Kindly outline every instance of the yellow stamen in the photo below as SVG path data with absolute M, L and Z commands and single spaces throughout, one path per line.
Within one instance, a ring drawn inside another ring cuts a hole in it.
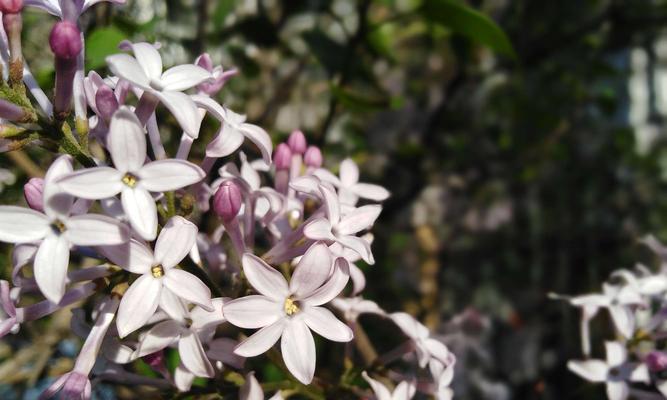
M 298 312 L 299 312 L 299 308 L 294 300 L 290 298 L 286 298 L 284 304 L 284 310 L 287 315 L 290 316 Z
M 162 266 L 160 265 L 156 265 L 151 268 L 151 272 L 153 276 L 153 277 L 158 278 L 162 277 L 164 274 L 164 270 Z
M 122 182 L 126 185 L 131 188 L 135 187 L 138 181 L 137 177 L 129 173 L 127 173 L 122 177 Z
M 56 220 L 52 222 L 52 226 L 54 230 L 55 230 L 59 233 L 63 233 L 66 231 L 66 227 L 63 222 L 60 221 L 60 220 Z

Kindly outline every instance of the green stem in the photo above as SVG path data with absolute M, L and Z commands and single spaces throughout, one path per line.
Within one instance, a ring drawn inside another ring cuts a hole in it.
M 167 204 L 167 217 L 170 218 L 176 215 L 175 195 L 173 191 L 165 192 L 165 196 Z

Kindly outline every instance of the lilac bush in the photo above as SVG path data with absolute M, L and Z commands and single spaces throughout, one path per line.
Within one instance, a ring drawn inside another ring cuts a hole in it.
M 53 25 L 48 43 L 55 56 L 56 81 L 52 100 L 37 84 L 21 53 L 21 2 L 1 2 L 4 31 L 0 36 L 3 77 L 0 87 L 1 146 L 4 152 L 38 145 L 54 153 L 45 178 L 33 178 L 23 186 L 27 206 L 0 205 L 0 241 L 14 244 L 12 282 L 0 281 L 0 336 L 15 334 L 26 324 L 74 304 L 71 333 L 84 341 L 72 370 L 55 380 L 41 397 L 90 398 L 93 386 L 101 381 L 147 386 L 166 392 L 218 393 L 247 399 L 282 398 L 298 395 L 313 399 L 373 396 L 379 400 L 412 398 L 417 393 L 439 399 L 450 399 L 456 357 L 418 321 L 406 312 L 389 312 L 361 296 L 368 283 L 357 263 L 374 264 L 370 232 L 390 193 L 381 186 L 360 182 L 358 166 L 349 158 L 327 170 L 320 148 L 309 145 L 303 132 L 295 131 L 274 149 L 272 135 L 216 100 L 225 83 L 240 71 L 215 66 L 206 53 L 190 64 L 164 67 L 158 43 L 121 42 L 118 53 L 106 58 L 110 75 L 84 70 L 84 38 L 77 25 L 79 17 L 96 1 L 64 1 L 31 0 L 24 5 L 40 8 L 61 19 Z M 375 349 L 358 320 L 360 314 L 376 314 L 376 320 L 393 326 L 392 335 L 405 337 L 404 343 L 394 349 Z M 164 107 L 183 130 L 176 154 L 169 154 L 162 141 L 163 113 L 156 113 L 157 107 Z M 345 346 L 334 365 L 318 365 L 314 333 L 324 338 L 323 346 Z M 285 381 L 261 383 L 262 372 L 252 368 L 268 362 L 285 371 Z M 200 138 L 201 124 L 207 116 L 219 124 L 218 132 L 210 142 Z M 317 376 L 318 367 L 343 372 L 337 382 Z M 136 368 L 140 358 L 158 377 L 146 375 Z M 165 353 L 177 354 L 178 366 L 169 367 Z M 239 150 L 247 140 L 256 159 Z M 206 156 L 199 160 L 190 155 L 197 145 Z M 246 359 L 262 356 L 260 363 L 246 363 Z

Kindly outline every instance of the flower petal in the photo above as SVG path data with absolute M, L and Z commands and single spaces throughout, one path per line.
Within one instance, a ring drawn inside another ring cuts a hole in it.
M 145 325 L 148 320 L 153 316 L 158 306 L 162 289 L 162 282 L 147 274 L 138 278 L 128 289 L 123 296 L 119 306 L 116 322 L 119 337 L 123 338 L 138 329 Z
M 146 136 L 143 128 L 137 116 L 128 107 L 123 107 L 114 113 L 111 119 L 109 131 L 107 138 L 107 145 L 115 167 L 122 173 L 138 171 L 144 163 L 146 156 Z
M 64 192 L 57 182 L 60 178 L 73 172 L 71 157 L 66 154 L 57 158 L 50 166 L 44 179 L 43 200 L 44 213 L 52 219 L 66 219 L 70 214 L 74 199 L 73 197 Z
M 635 324 L 634 315 L 632 311 L 626 306 L 619 305 L 617 306 L 610 306 L 608 309 L 609 311 L 615 326 L 620 333 L 625 337 L 629 339 L 634 333 Z
M 136 59 L 128 54 L 115 54 L 105 58 L 111 72 L 115 75 L 138 86 L 143 89 L 149 87 L 150 81 L 149 77 Z
M 0 241 L 12 243 L 23 243 L 32 242 L 44 238 L 50 231 L 50 223 L 47 217 L 43 214 L 31 209 L 14 206 L 0 206 Z
M 605 344 L 607 365 L 612 366 L 618 366 L 622 364 L 626 361 L 627 357 L 627 351 L 626 346 L 618 342 L 612 341 L 606 341 Z
M 327 303 L 337 296 L 345 287 L 349 279 L 349 263 L 344 258 L 340 257 L 336 259 L 334 266 L 334 272 L 326 283 L 303 299 L 306 303 L 312 306 L 317 306 Z
M 349 187 L 353 185 L 358 182 L 359 178 L 359 170 L 357 165 L 351 158 L 347 158 L 341 162 L 340 166 L 340 170 L 339 174 L 342 186 Z
M 157 92 L 155 94 L 160 100 L 170 111 L 176 119 L 181 127 L 190 137 L 194 138 L 198 137 L 202 120 L 199 116 L 199 113 L 197 107 L 193 101 L 188 95 L 181 92 L 167 91 Z
M 355 234 L 372 226 L 382 210 L 382 207 L 378 205 L 367 205 L 355 209 L 343 217 L 336 227 L 337 230 L 340 235 L 350 235 Z
M 155 79 L 159 79 L 162 73 L 162 60 L 160 55 L 156 48 L 151 44 L 143 42 L 136 43 L 131 43 L 132 50 L 138 63 L 141 67 L 148 78 Z
M 367 239 L 349 235 L 337 237 L 337 240 L 340 244 L 356 252 L 367 264 L 372 265 L 375 263 L 372 252 L 371 253 L 370 244 L 365 240 Z
M 142 338 L 135 352 L 135 357 L 142 357 L 146 355 L 154 353 L 165 348 L 178 339 L 182 331 L 182 325 L 176 321 L 168 320 L 159 323 L 152 327 Z
M 108 167 L 97 167 L 93 168 L 79 170 L 60 179 L 58 182 L 61 188 L 68 193 L 77 197 L 91 200 L 108 198 L 114 196 L 122 191 L 124 187 L 122 181 L 123 173 L 114 168 Z
M 244 140 L 243 134 L 225 122 L 222 122 L 217 134 L 213 140 L 206 146 L 206 155 L 213 158 L 224 157 L 229 155 L 236 151 L 240 147 Z
M 607 394 L 608 400 L 626 400 L 629 395 L 629 389 L 627 383 L 623 382 L 608 381 L 606 387 Z
M 262 389 L 259 383 L 255 377 L 253 372 L 251 372 L 246 375 L 246 380 L 240 390 L 239 395 L 239 400 L 264 400 L 264 394 Z
M 362 376 L 368 383 L 373 391 L 377 400 L 392 400 L 392 396 L 390 392 L 383 384 L 376 380 L 371 378 L 364 370 Z
M 196 241 L 198 231 L 195 225 L 181 216 L 176 216 L 169 219 L 160 233 L 155 245 L 155 261 L 166 268 L 171 268 L 175 266 L 184 259 L 194 246 Z
M 36 282 L 40 290 L 47 299 L 54 303 L 59 303 L 62 298 L 65 291 L 67 271 L 69 260 L 69 244 L 67 240 L 63 235 L 49 234 L 42 242 L 36 254 L 34 264 L 34 271 Z
M 165 271 L 165 275 L 163 279 L 164 286 L 177 296 L 188 301 L 198 305 L 207 310 L 212 312 L 213 308 L 211 301 L 211 294 L 210 290 L 199 278 L 188 272 L 178 269 L 170 269 Z
M 198 332 L 206 330 L 215 329 L 217 326 L 225 321 L 223 313 L 223 306 L 231 300 L 228 298 L 215 298 L 211 300 L 213 311 L 208 311 L 196 305 L 191 311 L 189 315 L 192 320 L 191 330 L 192 329 Z
M 215 373 L 213 368 L 207 356 L 197 335 L 192 333 L 191 331 L 187 331 L 182 336 L 178 343 L 179 354 L 182 362 L 188 370 L 197 376 L 204 377 L 213 377 Z
M 66 221 L 66 230 L 65 235 L 72 244 L 83 246 L 116 245 L 127 242 L 129 238 L 129 230 L 127 226 L 108 216 L 92 214 L 73 216 Z
M 186 368 L 182 362 L 177 366 L 174 372 L 174 382 L 179 391 L 184 392 L 189 391 L 196 376 Z
M 287 322 L 285 318 L 281 318 L 276 322 L 261 329 L 243 341 L 235 348 L 234 353 L 240 356 L 247 357 L 253 357 L 263 353 L 270 349 L 278 340 L 282 334 Z
M 164 90 L 171 91 L 182 91 L 193 87 L 212 78 L 211 73 L 200 67 L 192 64 L 184 64 L 170 68 L 163 73 L 160 79 L 160 81 L 164 88 Z
M 284 315 L 283 306 L 281 303 L 262 295 L 251 295 L 232 300 L 223 306 L 223 313 L 228 322 L 238 327 L 251 329 L 261 328 L 273 324 Z
M 153 252 L 144 244 L 132 238 L 128 243 L 112 246 L 103 246 L 99 248 L 100 252 L 113 263 L 128 271 L 139 274 L 149 274 L 154 260 Z
M 338 197 L 335 192 L 334 189 L 322 183 L 319 188 L 322 195 L 323 201 L 328 219 L 333 226 L 337 225 L 340 220 L 340 206 Z
M 234 354 L 234 350 L 238 343 L 237 341 L 229 338 L 218 338 L 211 341 L 208 346 L 207 356 L 211 359 L 223 362 L 223 364 L 229 365 L 240 370 L 242 368 L 246 358 Z
M 288 322 L 282 335 L 281 344 L 281 353 L 286 366 L 291 373 L 302 383 L 308 385 L 313 379 L 316 363 L 316 356 L 314 339 L 309 329 L 304 322 L 298 319 L 293 319 Z
M 157 234 L 157 210 L 154 199 L 147 190 L 140 188 L 133 188 L 126 187 L 122 189 L 121 198 L 123 209 L 133 229 L 144 239 L 150 241 L 154 240 Z
M 319 240 L 332 241 L 336 239 L 332 233 L 332 227 L 330 222 L 325 218 L 315 218 L 304 226 L 303 232 L 306 237 L 313 240 Z
M 603 382 L 606 380 L 608 372 L 608 367 L 606 363 L 600 360 L 585 360 L 581 361 L 577 360 L 570 360 L 567 364 L 568 369 L 576 374 L 589 381 L 594 382 Z
M 353 339 L 353 332 L 348 326 L 337 319 L 332 312 L 325 308 L 321 307 L 315 307 L 307 306 L 302 312 L 302 317 L 305 324 L 311 329 L 320 335 L 332 341 L 339 342 L 348 342 Z
M 279 301 L 284 301 L 288 293 L 288 285 L 281 273 L 274 268 L 270 266 L 260 258 L 250 253 L 245 253 L 242 258 L 243 270 L 249 282 L 255 290 L 271 299 Z
M 266 164 L 271 165 L 271 160 L 272 148 L 273 148 L 271 139 L 267 132 L 262 128 L 256 125 L 245 123 L 241 127 L 241 132 L 251 141 L 255 144 L 260 151 L 263 159 Z
M 146 189 L 153 192 L 164 192 L 179 189 L 193 184 L 202 180 L 206 175 L 200 167 L 190 162 L 184 160 L 170 159 L 151 162 L 143 166 L 138 173 L 140 185 Z
M 176 321 L 183 323 L 189 316 L 189 312 L 186 303 L 179 297 L 169 290 L 161 290 L 161 297 L 159 303 L 159 308 L 167 314 L 171 318 Z
M 400 400 L 404 400 L 412 399 L 416 392 L 416 383 L 412 382 L 403 381 L 398 384 L 395 389 L 393 395 L 392 394 L 393 399 Z
M 357 183 L 348 188 L 348 189 L 356 195 L 365 199 L 376 201 L 384 201 L 390 196 L 390 192 L 383 187 L 378 185 L 373 184 L 361 183 Z
M 324 284 L 331 272 L 332 268 L 332 257 L 331 252 L 327 246 L 321 242 L 317 242 L 310 247 L 301 258 L 291 278 L 288 290 L 298 298 L 303 298 L 307 296 Z

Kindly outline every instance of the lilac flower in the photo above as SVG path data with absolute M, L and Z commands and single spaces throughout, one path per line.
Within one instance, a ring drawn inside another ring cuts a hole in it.
M 369 384 L 375 395 L 374 400 L 409 400 L 413 398 L 416 392 L 416 383 L 404 381 L 397 385 L 393 392 L 392 392 L 385 386 L 377 380 L 370 378 L 366 371 L 362 371 L 362 376 Z
M 155 47 L 148 43 L 134 43 L 129 45 L 134 53 L 134 57 L 126 54 L 118 54 L 107 57 L 109 68 L 115 75 L 129 82 L 138 88 L 155 97 L 167 107 L 187 134 L 194 138 L 198 137 L 200 120 L 196 105 L 190 97 L 181 92 L 213 78 L 209 72 L 198 66 L 191 64 L 178 65 L 163 72 L 162 59 Z
M 438 362 L 446 364 L 451 360 L 449 351 L 443 343 L 431 337 L 428 328 L 422 324 L 409 314 L 402 312 L 390 313 L 390 317 L 398 326 L 411 340 L 415 347 L 419 364 L 422 368 L 426 367 L 428 363 Z
M 326 241 L 329 243 L 337 243 L 356 252 L 361 256 L 363 260 L 369 264 L 374 264 L 373 256 L 368 242 L 362 238 L 355 236 L 355 234 L 368 228 L 375 222 L 381 211 L 380 205 L 368 205 L 357 208 L 342 216 L 339 200 L 334 191 L 326 185 L 322 184 L 318 186 L 323 199 L 324 206 L 326 213 L 326 218 L 321 217 L 313 219 L 304 228 L 304 236 L 310 239 Z
M 382 201 L 387 199 L 390 194 L 386 189 L 378 185 L 359 182 L 359 169 L 352 159 L 348 158 L 341 162 L 339 177 L 337 177 L 325 169 L 318 169 L 314 171 L 314 174 L 323 180 L 331 183 L 338 187 L 340 200 L 342 204 L 349 206 L 355 206 L 359 198 L 377 201 Z
M 249 282 L 260 294 L 248 296 L 230 301 L 223 309 L 224 315 L 229 322 L 239 327 L 251 329 L 262 328 L 236 347 L 235 353 L 247 357 L 256 356 L 265 352 L 280 339 L 283 359 L 290 372 L 302 383 L 307 384 L 313 380 L 316 362 L 315 345 L 310 329 L 331 341 L 344 342 L 352 340 L 353 335 L 351 330 L 322 305 L 332 300 L 344 287 L 348 281 L 347 262 L 341 258 L 337 259 L 332 272 L 331 254 L 325 244 L 316 243 L 304 254 L 296 268 L 289 284 L 281 274 L 258 257 L 248 253 L 244 254 L 242 261 L 244 271 Z
M 63 10 L 66 7 L 63 7 L 62 1 L 56 0 L 25 0 L 25 5 L 38 8 L 62 19 L 65 18 Z M 72 1 L 72 4 L 74 13 L 72 16 L 72 21 L 77 20 L 80 15 L 93 5 L 103 1 L 107 1 L 118 4 L 124 4 L 125 0 L 82 0 L 77 1 Z
M 194 303 L 209 311 L 214 310 L 210 298 L 210 290 L 199 278 L 183 270 L 174 268 L 189 252 L 195 244 L 197 229 L 195 225 L 181 217 L 177 216 L 171 218 L 162 230 L 156 242 L 154 252 L 144 244 L 134 239 L 126 246 L 104 247 L 103 252 L 110 260 L 128 271 L 141 275 L 129 288 L 125 293 L 120 304 L 116 325 L 121 338 L 126 336 L 145 325 L 155 312 L 158 306 L 172 317 L 182 315 L 182 306 L 178 298 Z
M 246 375 L 246 378 L 245 382 L 241 388 L 239 394 L 239 400 L 263 400 L 265 399 L 263 390 L 254 375 L 254 372 L 251 372 Z M 283 398 L 279 391 L 272 396 L 267 400 L 283 400 Z
M 112 117 L 107 145 L 115 167 L 98 167 L 80 170 L 61 178 L 59 182 L 64 191 L 76 196 L 87 199 L 104 199 L 120 194 L 123 208 L 134 230 L 145 240 L 154 240 L 157 232 L 157 209 L 150 191 L 161 192 L 178 189 L 200 181 L 206 175 L 199 167 L 187 161 L 172 159 L 155 161 L 144 164 L 146 157 L 146 138 L 137 118 L 129 109 L 122 107 Z
M 568 368 L 573 372 L 585 379 L 592 382 L 606 384 L 607 395 L 610 400 L 624 400 L 628 398 L 629 394 L 629 388 L 627 382 L 639 382 L 648 383 L 650 379 L 646 364 L 627 361 L 627 351 L 623 343 L 609 341 L 605 343 L 606 351 L 606 360 L 599 360 L 595 359 L 578 361 L 568 361 Z
M 15 243 L 28 243 L 41 241 L 35 256 L 34 271 L 37 284 L 45 297 L 55 303 L 59 302 L 65 291 L 65 283 L 69 260 L 69 249 L 71 245 L 87 246 L 115 245 L 127 242 L 130 233 L 127 227 L 112 218 L 103 215 L 89 214 L 72 216 L 73 198 L 63 193 L 56 181 L 72 171 L 70 156 L 60 156 L 50 167 L 45 178 L 43 197 L 44 214 L 31 209 L 12 206 L 0 206 L 0 241 Z
M 352 322 L 356 321 L 361 314 L 371 314 L 384 315 L 385 313 L 378 305 L 378 304 L 370 300 L 363 299 L 362 297 L 346 298 L 340 297 L 332 300 L 331 303 L 334 307 L 341 311 L 347 321 Z
M 219 65 L 214 67 L 211 59 L 208 53 L 204 53 L 195 60 L 195 64 L 203 68 L 212 74 L 213 80 L 209 82 L 204 82 L 197 86 L 198 91 L 212 97 L 219 92 L 227 81 L 238 73 L 237 69 L 223 70 L 222 66 Z

